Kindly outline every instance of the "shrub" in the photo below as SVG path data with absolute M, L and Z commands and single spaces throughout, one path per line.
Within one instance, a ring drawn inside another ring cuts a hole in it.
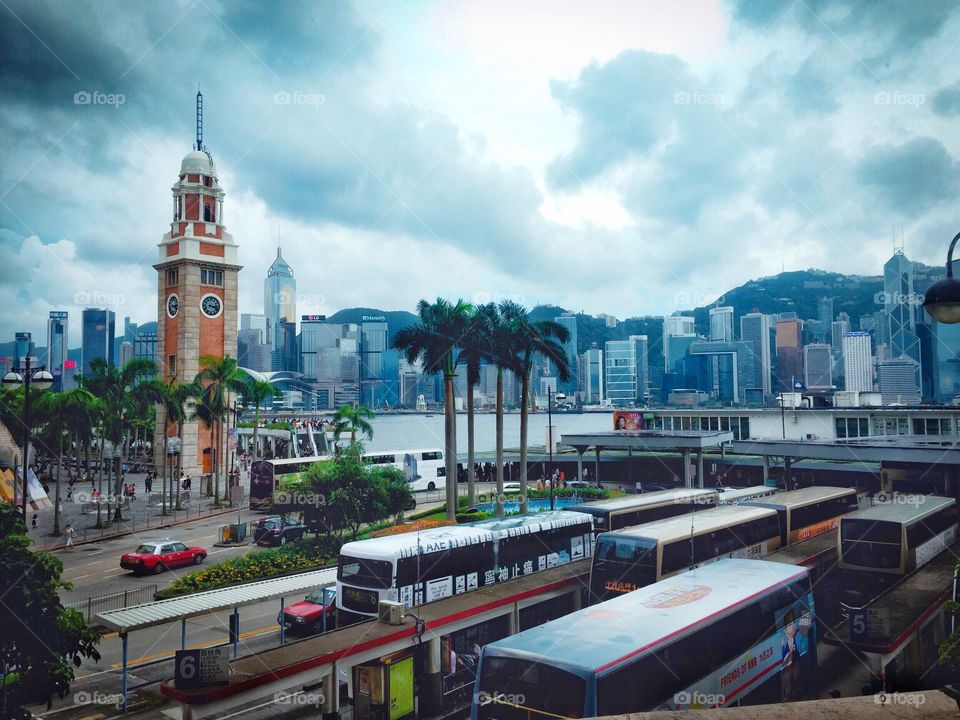
M 438 527 L 448 526 L 454 524 L 451 520 L 419 520 L 412 522 L 388 527 L 371 533 L 371 537 L 380 537 L 396 535 L 430 529 Z

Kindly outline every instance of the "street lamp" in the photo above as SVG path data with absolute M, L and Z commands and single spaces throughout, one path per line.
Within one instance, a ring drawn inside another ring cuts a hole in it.
M 25 437 L 23 459 L 22 490 L 22 508 L 23 522 L 27 523 L 27 509 L 29 454 L 31 439 L 31 419 L 30 390 L 32 386 L 41 391 L 50 388 L 53 384 L 53 376 L 41 365 L 31 369 L 30 357 L 26 356 L 24 360 L 24 365 L 21 373 L 19 368 L 6 373 L 2 380 L 4 387 L 13 388 L 22 384 L 24 388 L 24 413 Z
M 553 469 L 552 468 L 554 438 L 553 435 L 554 431 L 552 423 L 552 405 L 553 397 L 552 388 L 548 386 L 548 454 L 550 466 L 549 488 L 550 492 L 550 511 L 555 510 Z M 566 396 L 562 393 L 557 393 L 556 400 L 565 400 Z
M 953 252 L 960 236 L 959 232 L 953 239 L 949 247 L 946 266 L 946 278 L 940 280 L 935 283 L 926 291 L 923 303 L 923 307 L 932 318 L 941 323 L 952 324 L 960 323 L 960 280 L 953 277 Z

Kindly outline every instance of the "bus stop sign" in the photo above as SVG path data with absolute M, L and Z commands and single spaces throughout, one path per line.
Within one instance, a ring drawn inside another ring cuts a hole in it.
M 229 648 L 224 647 L 207 648 L 175 651 L 175 685 L 177 689 L 186 689 L 212 685 L 224 685 L 228 683 L 229 675 Z
M 849 632 L 851 640 L 863 640 L 889 637 L 889 610 L 885 608 L 862 608 L 851 610 L 849 616 Z

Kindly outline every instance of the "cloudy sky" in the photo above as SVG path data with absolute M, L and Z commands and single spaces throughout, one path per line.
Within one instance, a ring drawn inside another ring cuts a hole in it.
M 0 340 L 23 328 L 43 336 L 47 311 L 104 303 L 140 322 L 155 320 L 157 243 L 171 222 L 170 188 L 194 135 L 194 97 L 199 81 L 205 96 L 205 139 L 226 190 L 225 221 L 241 248 L 241 311 L 262 312 L 262 281 L 279 239 L 297 275 L 301 314 L 354 306 L 411 309 L 420 297 L 459 296 L 478 302 L 505 297 L 624 317 L 704 304 L 749 278 L 809 267 L 875 275 L 891 252 L 893 227 L 901 228 L 909 258 L 942 263 L 948 241 L 959 227 L 957 196 L 960 185 L 960 15 L 953 2 L 876 2 L 872 0 L 570 2 L 256 2 L 185 0 L 164 3 L 0 0 L 0 245 Z

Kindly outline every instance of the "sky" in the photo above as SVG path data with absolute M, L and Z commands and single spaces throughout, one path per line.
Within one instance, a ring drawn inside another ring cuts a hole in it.
M 354 306 L 412 310 L 419 299 L 441 296 L 479 303 L 506 298 L 622 317 L 670 312 L 706 304 L 751 278 L 806 268 L 876 275 L 901 236 L 908 258 L 939 265 L 958 226 L 956 200 L 960 186 L 960 12 L 953 2 L 849 0 L 633 2 L 322 2 L 0 0 L 0 304 L 0 340 L 26 328 L 42 339 L 49 309 L 68 309 L 74 346 L 83 306 L 106 306 L 138 323 L 156 320 L 157 246 L 172 219 L 171 185 L 194 140 L 194 104 L 198 83 L 205 97 L 204 138 L 225 189 L 224 220 L 240 249 L 240 312 L 263 312 L 263 279 L 279 243 L 298 280 L 298 313 L 328 313 Z

